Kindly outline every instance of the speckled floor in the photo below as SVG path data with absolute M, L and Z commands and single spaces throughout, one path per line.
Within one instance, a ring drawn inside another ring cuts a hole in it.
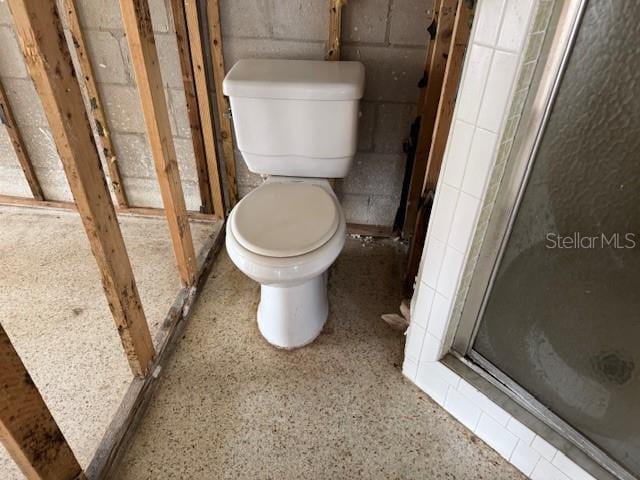
M 397 311 L 401 298 L 402 253 L 398 244 L 391 241 L 365 242 L 352 238 L 332 270 L 330 281 L 331 316 L 321 336 L 312 345 L 292 352 L 273 349 L 259 336 L 254 315 L 259 299 L 259 286 L 240 273 L 222 251 L 181 340 L 163 372 L 150 406 L 124 456 L 115 479 L 247 479 L 354 479 L 521 479 L 521 474 L 400 375 L 404 338 L 381 321 L 380 314 Z
M 11 207 L 0 207 L 0 320 L 82 465 L 88 464 L 132 377 L 101 287 L 99 273 L 78 215 L 74 212 L 57 212 Z M 165 220 L 160 219 L 121 217 L 121 225 L 132 263 L 143 305 L 153 336 L 174 299 L 180 286 Z M 22 479 L 22 475 L 4 449 L 0 446 L 0 480 Z M 192 229 L 196 248 L 202 245 L 213 226 L 194 222 Z

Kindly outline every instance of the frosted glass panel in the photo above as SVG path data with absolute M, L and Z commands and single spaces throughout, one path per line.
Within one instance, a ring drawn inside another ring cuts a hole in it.
M 474 349 L 634 474 L 640 476 L 640 1 L 590 1 L 541 142 L 526 189 L 480 325 Z

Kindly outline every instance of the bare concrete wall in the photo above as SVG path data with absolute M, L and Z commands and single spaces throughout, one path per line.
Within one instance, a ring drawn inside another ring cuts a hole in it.
M 402 145 L 415 115 L 415 104 L 418 94 L 417 84 L 421 77 L 428 38 L 426 29 L 430 15 L 431 0 L 350 0 L 344 8 L 342 37 L 343 41 L 342 59 L 362 61 L 366 68 L 366 92 L 362 103 L 358 153 L 352 170 L 347 178 L 338 182 L 336 187 L 349 222 L 391 226 L 398 206 L 405 163 Z M 221 17 L 225 58 L 229 69 L 238 59 L 252 57 L 310 59 L 323 59 L 328 26 L 327 0 L 221 0 Z M 243 162 L 238 167 L 239 192 L 244 195 L 260 182 L 259 177 L 247 171 Z
M 343 59 L 362 61 L 366 66 L 367 86 L 363 102 L 358 153 L 350 175 L 336 185 L 349 222 L 383 225 L 390 225 L 397 209 L 405 163 L 402 145 L 414 116 L 417 87 L 425 57 L 430 0 L 352 0 L 345 6 L 343 24 Z M 117 1 L 79 0 L 79 12 L 112 132 L 127 192 L 133 205 L 160 207 L 161 202 L 125 38 Z M 221 0 L 221 16 L 227 69 L 238 59 L 251 57 L 278 58 L 322 59 L 328 22 L 327 0 Z M 40 105 L 23 63 L 6 3 L 0 1 L 0 73 L 47 199 L 71 200 L 66 181 Z M 178 55 L 170 9 L 166 0 L 149 0 L 176 147 L 188 208 L 196 211 L 200 204 Z M 4 128 L 0 127 L 0 193 L 29 196 L 29 191 L 20 171 Z M 249 172 L 237 154 L 239 194 L 245 194 L 261 182 L 260 177 Z
M 144 121 L 117 0 L 102 1 L 78 0 L 78 11 L 106 113 L 127 194 L 132 206 L 161 207 L 162 203 L 146 135 Z M 2 0 L 0 7 L 0 75 L 33 163 L 47 199 L 58 200 L 72 200 L 59 158 L 37 95 L 26 70 L 15 34 L 13 22 L 6 3 Z M 200 206 L 194 157 L 190 134 L 177 47 L 170 8 L 164 0 L 149 0 L 174 140 L 188 208 L 197 211 Z M 0 130 L 0 193 L 24 196 L 30 195 L 3 126 Z

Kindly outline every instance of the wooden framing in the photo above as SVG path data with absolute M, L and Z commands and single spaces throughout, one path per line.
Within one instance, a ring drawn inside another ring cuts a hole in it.
M 0 325 L 0 398 L 0 439 L 11 456 L 27 478 L 47 480 L 69 480 L 83 478 L 82 470 L 64 436 L 54 419 L 2 326 Z
M 230 119 L 228 113 L 230 109 L 227 98 L 223 94 L 222 84 L 226 72 L 223 51 L 219 9 L 219 0 L 210 0 L 206 2 L 210 46 L 212 59 L 214 86 L 223 155 L 225 165 L 227 189 L 229 208 L 233 207 L 237 201 L 237 192 L 235 158 L 235 153 Z M 195 11 L 195 0 L 186 3 L 192 3 Z
M 411 236 L 415 226 L 429 154 L 439 103 L 451 41 L 458 0 L 439 0 L 436 6 L 432 23 L 428 30 L 431 36 L 427 53 L 425 72 L 426 85 L 421 91 L 418 107 L 418 115 L 420 119 L 420 125 L 410 179 L 404 218 L 403 233 L 404 238 Z
M 31 192 L 34 198 L 38 200 L 44 200 L 44 195 L 29 157 L 16 122 L 3 86 L 0 82 L 0 124 L 4 124 L 6 128 L 17 158 L 22 169 Z
M 457 92 L 470 33 L 472 13 L 472 8 L 466 0 L 458 1 L 453 30 L 453 38 L 450 45 L 431 143 L 425 176 L 421 188 L 421 200 L 417 216 L 415 230 L 411 240 L 409 251 L 408 266 L 405 279 L 405 288 L 411 289 L 417 272 L 424 245 L 429 216 L 452 121 Z
M 166 213 L 178 268 L 183 285 L 193 285 L 197 269 L 195 254 L 178 167 L 164 89 L 153 31 L 149 8 L 147 0 L 120 0 L 121 11 L 132 63 L 137 82 L 150 145 Z
M 87 53 L 86 44 L 77 13 L 76 0 L 62 0 L 65 11 L 66 19 L 73 43 L 79 68 L 78 77 L 82 78 L 88 101 L 95 124 L 96 132 L 102 148 L 102 152 L 108 169 L 112 186 L 119 206 L 124 208 L 128 207 L 128 202 L 114 149 L 106 116 L 104 112 L 103 105 L 96 83 L 93 67 Z
M 210 272 L 217 254 L 223 245 L 225 236 L 225 227 L 223 223 L 219 229 L 211 235 L 198 256 L 198 272 L 193 286 L 182 288 L 164 320 L 160 329 L 156 335 L 154 343 L 157 347 L 158 353 L 151 369 L 152 374 L 144 378 L 137 378 L 132 381 L 115 415 L 106 431 L 86 472 L 88 479 L 93 480 L 112 478 L 112 470 L 120 457 L 126 450 L 127 443 L 130 439 L 143 415 L 158 382 L 158 377 L 193 311 L 195 303 Z
M 74 202 L 56 201 L 51 201 L 47 200 L 41 201 L 33 199 L 0 194 L 0 205 L 62 210 L 73 211 L 78 211 L 77 206 Z M 115 209 L 118 215 L 135 217 L 164 218 L 166 215 L 163 209 L 142 207 L 115 208 Z M 216 218 L 213 214 L 208 214 L 189 211 L 188 215 L 190 222 L 199 222 L 210 223 L 215 222 Z
M 214 209 L 210 185 L 202 130 L 194 80 L 193 66 L 184 8 L 183 0 L 171 0 L 172 13 L 179 55 L 188 116 L 196 166 L 199 190 L 202 205 L 200 210 L 205 213 L 212 213 Z
M 203 44 L 201 36 L 197 2 L 193 0 L 184 0 L 183 7 L 183 15 L 185 19 L 185 27 L 188 37 L 191 55 L 197 107 L 202 130 L 208 175 L 208 181 L 211 187 L 215 214 L 219 218 L 225 218 L 225 211 L 221 178 L 216 150 L 216 134 L 210 101 L 209 92 L 207 86 L 206 69 L 203 50 Z M 176 4 L 182 0 L 171 0 Z
M 62 27 L 54 3 L 43 3 L 38 0 L 10 0 L 9 4 L 16 26 L 26 65 L 38 92 L 72 192 L 74 197 L 102 277 L 103 286 L 132 371 L 138 375 L 144 375 L 154 355 L 154 350 L 129 260 L 104 175 L 71 60 L 70 53 L 65 41 Z
M 325 46 L 325 60 L 334 61 L 340 60 L 341 56 L 341 33 L 342 13 L 342 9 L 347 0 L 328 0 L 330 12 L 329 21 L 329 29 L 328 40 Z

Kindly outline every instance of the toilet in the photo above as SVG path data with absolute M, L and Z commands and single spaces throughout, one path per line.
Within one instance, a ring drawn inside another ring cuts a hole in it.
M 343 249 L 346 236 L 346 220 L 328 179 L 346 177 L 356 151 L 359 103 L 364 87 L 364 66 L 358 62 L 250 59 L 237 61 L 223 80 L 223 93 L 229 97 L 238 148 L 249 170 L 263 176 L 264 182 L 240 200 L 229 214 L 226 235 L 226 246 L 229 256 L 238 269 L 261 285 L 261 295 L 257 313 L 257 324 L 262 335 L 271 345 L 291 350 L 309 344 L 320 334 L 329 313 L 327 286 L 328 270 Z

